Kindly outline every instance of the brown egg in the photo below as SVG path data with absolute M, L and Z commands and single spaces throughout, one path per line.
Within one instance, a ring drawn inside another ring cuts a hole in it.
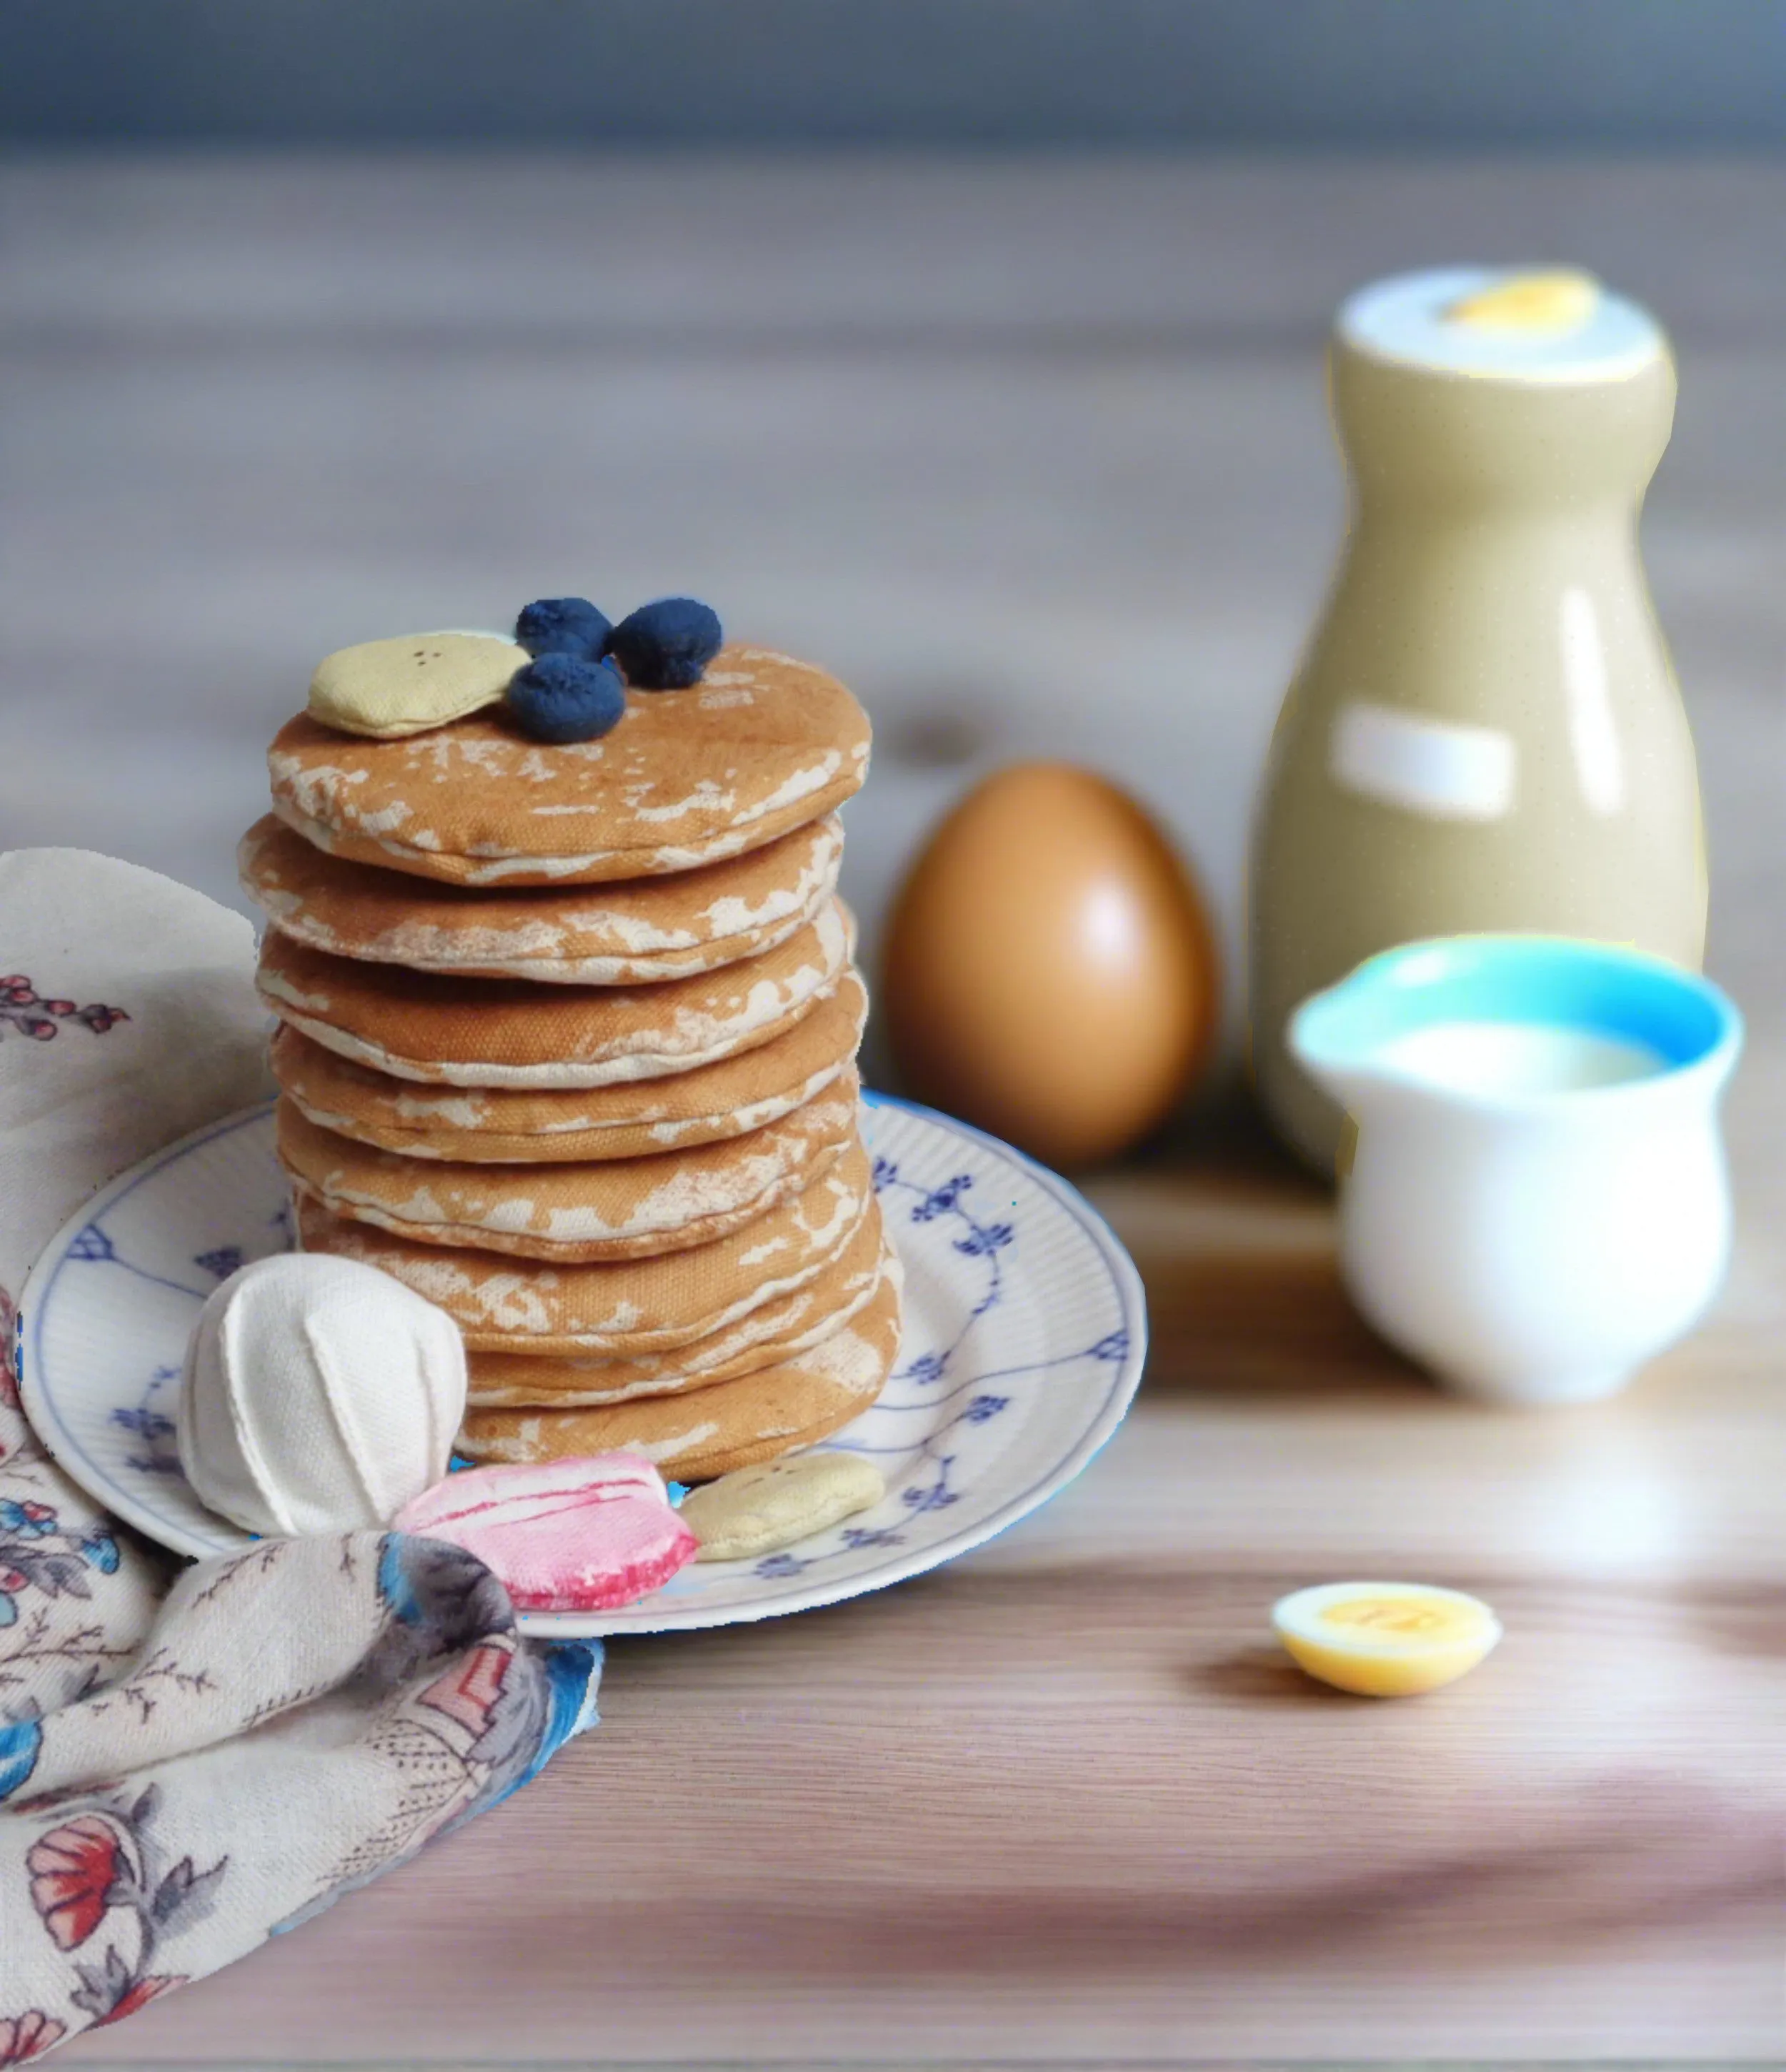
M 986 779 L 939 824 L 920 855 L 893 905 L 878 1006 L 908 1093 L 1009 1140 L 1050 1164 L 1075 1167 L 1111 1156 L 1142 1137 L 1174 1108 L 1207 1052 L 1217 1022 L 1217 980 L 1210 927 L 1185 866 L 1155 824 L 1134 800 L 1102 779 L 1065 764 L 1014 765 Z

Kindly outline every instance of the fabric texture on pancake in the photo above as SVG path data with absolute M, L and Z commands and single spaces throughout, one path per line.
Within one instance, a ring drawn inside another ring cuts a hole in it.
M 842 850 L 842 829 L 834 814 L 740 857 L 690 872 L 593 887 L 474 892 L 328 856 L 270 814 L 248 832 L 238 851 L 241 885 L 284 935 L 331 955 L 461 976 L 528 979 L 544 983 L 611 985 L 659 983 L 733 963 L 784 941 L 816 914 L 834 893 Z
M 577 1087 L 664 1076 L 722 1059 L 782 1034 L 838 979 L 849 956 L 853 931 L 845 909 L 834 899 L 786 942 L 749 959 L 688 978 L 634 988 L 545 987 L 525 981 L 447 977 L 327 956 L 271 931 L 263 940 L 258 982 L 274 1013 L 328 1049 L 400 1079 L 466 1086 Z
M 686 1482 L 704 1481 L 818 1441 L 847 1425 L 877 1398 L 897 1355 L 902 1277 L 897 1258 L 889 1253 L 888 1273 L 872 1301 L 854 1317 L 803 1352 L 751 1373 L 679 1396 L 648 1398 L 593 1409 L 478 1409 L 468 1412 L 459 1441 L 462 1450 L 475 1461 L 532 1462 L 614 1450 L 636 1453 L 653 1462 L 667 1477 Z
M 812 1279 L 841 1252 L 868 1212 L 873 1197 L 871 1162 L 858 1138 L 805 1187 L 720 1239 L 686 1251 L 580 1265 L 550 1264 L 473 1248 L 447 1248 L 402 1238 L 368 1224 L 336 1217 L 298 1183 L 298 1227 L 304 1248 L 341 1254 L 378 1267 L 444 1309 L 455 1319 L 470 1350 L 630 1357 L 679 1348 L 712 1334 Z
M 684 1073 L 576 1090 L 448 1087 L 398 1079 L 343 1058 L 288 1026 L 277 1030 L 269 1050 L 273 1075 L 297 1107 L 313 1122 L 339 1135 L 416 1158 L 511 1163 L 581 1161 L 634 1157 L 739 1136 L 778 1120 L 831 1086 L 847 1071 L 860 1046 L 868 1007 L 867 990 L 853 971 L 845 970 L 790 1027 L 766 1042 Z
M 506 1352 L 470 1353 L 470 1404 L 474 1407 L 593 1408 L 645 1396 L 671 1395 L 734 1378 L 805 1349 L 867 1305 L 878 1289 L 885 1272 L 883 1230 L 878 1206 L 872 1206 L 837 1257 L 800 1287 L 765 1303 L 718 1331 L 670 1352 L 606 1359 L 585 1355 L 551 1356 Z
M 569 1264 L 688 1249 L 741 1227 L 820 1173 L 856 1139 L 860 1087 L 853 1072 L 803 1108 L 751 1134 L 691 1149 L 588 1165 L 493 1165 L 421 1161 L 369 1148 L 317 1127 L 286 1100 L 279 1104 L 279 1154 L 289 1171 L 334 1213 L 426 1243 L 470 1245 Z
M 281 728 L 268 755 L 275 812 L 314 845 L 338 855 L 466 886 L 574 884 L 680 872 L 755 849 L 833 810 L 859 787 L 866 772 L 870 733 L 865 714 L 843 685 L 815 667 L 762 648 L 723 648 L 698 686 L 667 694 L 628 691 L 626 715 L 610 734 L 594 741 L 547 748 L 519 734 L 498 709 L 400 741 L 371 741 L 332 731 L 305 714 Z
M 778 1458 L 837 1431 L 875 1399 L 897 1355 L 901 1273 L 877 1203 L 855 1063 L 868 1009 L 849 911 L 836 894 L 844 835 L 836 812 L 864 779 L 871 730 L 855 698 L 824 671 L 762 648 L 722 648 L 696 681 L 652 693 L 647 654 L 601 712 L 559 710 L 579 686 L 533 681 L 554 652 L 491 685 L 499 637 L 438 633 L 361 644 L 320 667 L 310 711 L 284 726 L 269 752 L 273 809 L 242 838 L 240 882 L 267 915 L 257 984 L 274 1014 L 278 1153 L 292 1179 L 300 1246 L 376 1267 L 445 1312 L 465 1341 L 473 1382 L 459 1448 L 474 1458 L 521 1462 L 631 1449 L 687 1481 Z

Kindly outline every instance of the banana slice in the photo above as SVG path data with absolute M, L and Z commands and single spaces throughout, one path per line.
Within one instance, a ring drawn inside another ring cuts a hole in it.
M 1319 1680 L 1357 1695 L 1382 1697 L 1411 1695 L 1438 1688 L 1462 1676 L 1483 1660 L 1501 1638 L 1502 1627 L 1489 1606 L 1472 1596 L 1439 1587 L 1402 1582 L 1337 1582 L 1303 1589 L 1282 1598 L 1273 1608 L 1272 1623 L 1280 1641 L 1303 1670 Z
M 367 642 L 331 653 L 317 668 L 310 684 L 308 709 L 313 720 L 338 731 L 382 739 L 399 739 L 448 725 L 502 700 L 510 680 L 532 660 L 526 649 L 499 635 L 445 631 Z
M 1600 286 L 1592 276 L 1572 269 L 1554 269 L 1506 276 L 1490 287 L 1451 302 L 1443 312 L 1447 321 L 1477 329 L 1558 336 L 1581 329 L 1593 316 L 1600 296 Z

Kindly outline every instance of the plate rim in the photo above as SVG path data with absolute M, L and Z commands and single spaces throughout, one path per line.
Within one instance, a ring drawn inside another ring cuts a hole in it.
M 818 1610 L 911 1581 L 983 1545 L 1049 1502 L 1083 1471 L 1119 1429 L 1137 1391 L 1145 1367 L 1149 1334 L 1147 1298 L 1138 1268 L 1106 1219 L 1072 1183 L 1023 1151 L 985 1130 L 905 1097 L 864 1087 L 860 1098 L 868 1107 L 901 1111 L 1011 1163 L 1051 1198 L 1098 1252 L 1117 1294 L 1129 1341 L 1121 1359 L 1108 1363 L 1113 1375 L 1105 1398 L 1082 1433 L 1045 1475 L 982 1519 L 856 1575 L 819 1579 L 767 1601 L 708 1614 L 664 1606 L 661 1618 L 613 1619 L 599 1613 L 519 1613 L 517 1626 L 524 1635 L 540 1639 L 610 1638 L 717 1630 Z M 269 1116 L 277 1104 L 269 1098 L 212 1120 L 150 1153 L 101 1186 L 56 1230 L 25 1277 L 16 1307 L 14 1371 L 28 1422 L 48 1455 L 86 1494 L 154 1544 L 190 1560 L 210 1559 L 223 1550 L 194 1544 L 125 1490 L 96 1489 L 39 1379 L 42 1305 L 79 1233 L 164 1166 L 212 1139 Z M 648 1599 L 622 1612 L 648 1611 Z M 33 1318 L 27 1357 L 27 1318 Z
M 106 1489 L 97 1489 L 81 1468 L 88 1464 L 84 1453 L 73 1460 L 73 1440 L 39 1381 L 42 1305 L 37 1299 L 39 1282 L 46 1295 L 67 1260 L 68 1248 L 81 1231 L 166 1165 L 215 1137 L 224 1135 L 273 1112 L 277 1097 L 269 1096 L 195 1128 L 146 1156 L 101 1186 L 61 1224 L 39 1254 L 23 1282 L 16 1305 L 13 1371 L 31 1433 L 58 1467 L 87 1494 L 153 1544 L 189 1560 L 210 1559 L 224 1549 L 196 1546 L 159 1515 L 142 1507 L 129 1490 L 104 1477 Z M 30 1358 L 27 1356 L 27 1318 L 35 1319 L 31 1327 Z M 68 1438 L 68 1454 L 58 1441 Z M 121 1501 L 107 1492 L 116 1489 Z
M 1078 1440 L 1041 1480 L 974 1524 L 856 1577 L 815 1583 L 757 1609 L 737 1608 L 720 1618 L 666 1616 L 659 1624 L 639 1622 L 601 1627 L 598 1637 L 618 1638 L 664 1632 L 707 1630 L 816 1610 L 879 1591 L 942 1567 L 987 1542 L 1041 1507 L 1080 1474 L 1118 1430 L 1139 1387 L 1148 1348 L 1148 1320 L 1144 1288 L 1135 1263 L 1106 1219 L 1069 1182 L 1016 1147 L 971 1124 L 905 1097 L 864 1088 L 861 1098 L 870 1107 L 898 1108 L 938 1126 L 947 1135 L 966 1137 L 1016 1166 L 1049 1194 L 1098 1248 L 1118 1290 L 1130 1336 L 1128 1347 L 1120 1361 L 1110 1363 L 1115 1375 L 1104 1402 Z M 570 1626 L 541 1626 L 532 1630 L 575 1638 Z M 577 1614 L 534 1614 L 542 1621 L 576 1618 Z

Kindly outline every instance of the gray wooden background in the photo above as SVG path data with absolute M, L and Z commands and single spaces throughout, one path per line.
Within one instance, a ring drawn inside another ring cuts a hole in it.
M 848 880 L 872 952 L 889 890 L 922 831 L 978 773 L 1018 755 L 1080 758 L 1132 785 L 1188 849 L 1234 943 L 1250 800 L 1279 697 L 1325 583 L 1341 524 L 1341 480 L 1323 410 L 1321 339 L 1332 305 L 1353 284 L 1386 270 L 1453 258 L 1578 260 L 1651 302 L 1676 332 L 1683 377 L 1677 428 L 1645 516 L 1646 553 L 1700 742 L 1714 880 L 1710 957 L 1770 1042 L 1786 1030 L 1780 946 L 1786 860 L 1786 168 L 1742 165 L 808 159 L 781 163 L 454 156 L 14 159 L 0 185 L 0 841 L 107 848 L 233 899 L 233 841 L 261 807 L 264 744 L 331 648 L 404 627 L 503 622 L 531 595 L 583 590 L 615 609 L 673 587 L 711 597 L 734 631 L 811 654 L 858 688 L 878 728 L 874 776 L 851 811 Z M 1786 1123 L 1759 1042 L 1736 1114 Z

